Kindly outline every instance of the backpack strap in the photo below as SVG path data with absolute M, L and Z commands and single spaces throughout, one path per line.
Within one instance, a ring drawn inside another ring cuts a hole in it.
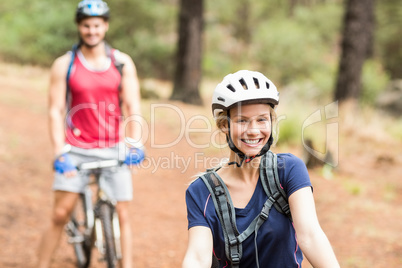
M 122 78 L 122 70 L 124 66 L 124 64 L 117 60 L 115 56 L 115 54 L 117 50 L 112 48 L 109 44 L 105 42 L 105 47 L 107 58 L 108 56 L 111 60 L 113 64 L 119 72 Z M 119 85 L 119 92 L 121 89 L 121 82 Z
M 111 60 L 116 69 L 119 71 L 121 77 L 123 77 L 123 70 L 124 64 L 117 60 L 115 56 L 115 53 L 118 52 L 117 50 L 112 48 L 109 44 L 105 42 L 105 47 L 107 58 L 108 56 Z M 122 104 L 122 100 L 120 96 L 119 97 L 119 105 L 121 108 Z M 122 88 L 121 85 L 121 81 L 122 81 L 121 79 L 118 87 L 119 91 L 120 92 Z
M 67 72 L 66 79 L 66 100 L 68 103 L 69 94 L 70 90 L 69 85 L 69 79 L 71 75 L 73 65 L 77 51 L 79 47 L 79 45 L 78 44 L 74 44 L 71 51 L 70 52 L 71 56 Z
M 288 202 L 287 196 L 279 181 L 277 159 L 277 155 L 272 152 L 273 151 L 268 151 L 265 155 L 261 157 L 260 170 L 260 176 L 262 183 L 264 189 L 268 197 L 269 196 L 276 195 L 277 199 L 274 205 L 277 211 L 287 216 L 291 221 L 292 219 Z
M 259 215 L 257 215 L 247 228 L 240 234 L 237 228 L 234 207 L 226 186 L 220 177 L 213 171 L 204 174 L 201 177 L 208 189 L 210 193 L 215 206 L 215 208 L 223 230 L 225 245 L 225 252 L 226 256 L 230 261 L 233 268 L 238 268 L 243 253 L 242 246 L 242 242 L 246 240 L 250 235 L 254 233 L 254 238 L 256 257 L 257 267 L 259 267 L 258 257 L 257 240 L 258 231 L 261 226 L 268 218 L 270 209 L 277 201 L 280 196 L 279 192 L 276 192 L 267 199 Z
M 216 211 L 222 227 L 224 236 L 225 246 L 225 253 L 227 257 L 231 262 L 233 268 L 239 267 L 240 260 L 242 255 L 242 247 L 241 243 L 238 243 L 237 237 L 239 233 L 236 226 L 235 216 L 233 204 L 229 195 L 228 196 L 228 191 L 225 185 L 219 176 L 215 175 L 215 172 L 208 172 L 201 176 L 201 178 L 204 182 L 211 194 L 212 199 L 214 203 Z
M 67 112 L 66 122 L 70 129 L 75 130 L 75 128 L 72 122 L 71 118 L 68 114 L 71 104 L 71 98 L 70 91 L 69 80 L 71 75 L 72 69 L 76 54 L 78 50 L 79 46 L 79 44 L 74 44 L 70 52 L 71 55 L 66 77 L 66 91 L 65 98 L 66 102 Z

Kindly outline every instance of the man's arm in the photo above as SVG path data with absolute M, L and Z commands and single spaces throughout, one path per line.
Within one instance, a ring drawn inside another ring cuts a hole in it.
M 66 77 L 68 65 L 71 57 L 68 53 L 56 59 L 52 66 L 50 74 L 50 80 L 48 100 L 48 115 L 50 135 L 51 141 L 53 148 L 53 152 L 54 156 L 58 156 L 62 151 L 62 149 L 65 143 L 65 129 L 64 120 L 66 109 Z
M 140 126 L 143 122 L 141 114 L 140 99 L 141 99 L 140 92 L 140 87 L 138 78 L 136 68 L 132 60 L 128 55 L 124 53 L 120 53 L 121 60 L 124 64 L 122 76 L 121 87 L 122 87 L 121 96 L 126 119 L 124 127 L 125 127 L 124 132 L 125 136 L 133 139 L 138 142 L 142 142 L 142 128 L 145 126 Z
M 68 156 L 61 156 L 65 142 L 65 128 L 64 121 L 66 109 L 66 76 L 68 67 L 71 57 L 68 53 L 59 58 L 53 63 L 50 74 L 48 114 L 50 137 L 53 148 L 53 155 L 58 158 L 54 163 L 55 171 L 62 173 L 67 177 L 71 177 L 75 176 L 77 171 L 74 166 L 72 166 Z

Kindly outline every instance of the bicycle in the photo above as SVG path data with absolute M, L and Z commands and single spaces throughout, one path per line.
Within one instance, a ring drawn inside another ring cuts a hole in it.
M 109 197 L 101 187 L 102 171 L 115 168 L 123 164 L 123 162 L 116 160 L 102 160 L 100 161 L 90 162 L 84 163 L 77 167 L 78 172 L 88 172 L 93 177 L 86 186 L 84 192 L 80 194 L 80 197 L 68 223 L 65 228 L 68 238 L 68 242 L 73 245 L 78 268 L 86 268 L 90 265 L 92 253 L 92 248 L 96 247 L 100 256 L 99 261 L 106 262 L 106 268 L 116 268 L 118 261 L 122 258 L 119 220 L 116 209 L 116 201 Z M 95 196 L 93 196 L 93 188 L 97 188 Z

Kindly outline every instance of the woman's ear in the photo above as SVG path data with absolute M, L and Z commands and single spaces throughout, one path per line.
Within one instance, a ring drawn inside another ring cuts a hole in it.
M 227 119 L 222 122 L 221 131 L 225 134 L 229 134 L 229 130 L 228 123 L 229 118 L 225 118 Z
M 228 121 L 229 119 L 226 113 L 220 113 L 216 119 L 216 124 L 219 130 L 223 132 L 224 134 L 228 134 L 229 131 L 228 130 L 229 126 Z

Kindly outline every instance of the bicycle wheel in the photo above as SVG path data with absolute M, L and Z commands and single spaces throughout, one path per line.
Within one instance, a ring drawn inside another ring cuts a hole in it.
M 104 257 L 108 268 L 115 268 L 117 260 L 115 248 L 113 231 L 112 224 L 112 216 L 113 210 L 111 206 L 107 203 L 102 202 L 99 207 L 99 217 L 101 221 L 103 233 L 104 245 L 105 249 L 105 253 Z
M 82 234 L 80 234 L 78 228 L 78 224 L 74 217 L 72 218 L 69 224 L 68 229 L 70 231 L 75 235 L 71 236 L 70 235 L 71 242 L 73 245 L 74 251 L 77 261 L 77 267 L 80 268 L 87 268 L 87 260 L 83 244 L 85 244 L 84 243 L 83 239 L 80 238 Z
M 85 268 L 89 267 L 91 257 L 92 241 L 92 236 L 88 237 L 85 233 L 85 231 L 88 226 L 88 221 L 86 213 L 86 208 L 85 195 L 81 194 L 79 199 L 73 212 L 71 216 L 70 223 L 68 224 L 68 228 L 70 231 L 70 238 L 73 245 L 75 254 L 77 259 L 77 268 Z

